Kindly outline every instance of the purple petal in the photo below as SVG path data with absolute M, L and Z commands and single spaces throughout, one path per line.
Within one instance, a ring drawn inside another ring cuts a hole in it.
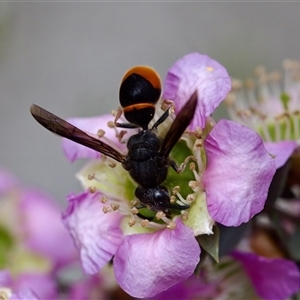
M 71 195 L 68 197 L 69 205 L 63 216 L 64 223 L 69 230 L 80 252 L 81 261 L 84 269 L 87 273 L 92 274 L 96 273 L 106 264 L 111 260 L 117 249 L 122 241 L 123 235 L 120 227 L 120 223 L 122 219 L 122 215 L 117 212 L 110 212 L 105 214 L 102 210 L 104 205 L 100 200 L 102 195 L 98 193 L 91 194 L 87 192 L 77 195 Z
M 238 123 L 226 120 L 221 120 L 216 125 L 204 141 L 204 148 L 206 152 L 207 160 L 206 170 L 203 175 L 203 184 L 206 192 L 208 208 L 210 214 L 214 220 L 226 226 L 237 226 L 244 222 L 248 222 L 252 217 L 263 209 L 268 193 L 268 189 L 276 169 L 274 160 L 265 149 L 262 139 L 257 133 Z
M 10 274 L 8 270 L 0 270 L 0 287 L 6 286 L 9 287 L 12 285 L 12 279 Z
M 116 278 L 121 288 L 134 297 L 142 298 L 147 297 L 151 297 L 190 277 L 199 261 L 200 249 L 191 229 L 183 224 L 180 219 L 177 219 L 175 230 L 166 229 L 153 233 L 127 235 L 118 249 L 114 259 L 114 268 Z
M 197 277 L 193 275 L 187 279 L 173 286 L 169 289 L 157 295 L 150 300 L 171 300 L 178 299 L 182 300 L 199 299 L 217 299 L 219 292 L 218 290 L 220 289 L 218 280 L 214 281 L 212 280 L 208 280 L 202 276 Z
M 12 278 L 8 270 L 1 270 L 0 273 L 0 289 L 4 287 L 10 289 L 12 293 L 12 295 L 8 298 L 11 300 L 38 300 L 38 298 L 35 293 L 29 288 L 32 287 L 27 285 L 23 286 L 18 281 L 14 282 L 13 282 Z M 47 294 L 44 295 L 49 296 L 57 296 L 56 293 L 52 293 L 53 290 L 51 290 L 51 293 Z M 53 279 L 52 282 L 54 282 Z
M 27 288 L 23 289 L 13 293 L 9 299 L 10 300 L 32 300 L 47 299 L 45 298 L 38 298 L 32 291 Z M 53 297 L 52 299 L 54 299 Z
M 246 272 L 252 281 L 258 295 L 264 299 L 271 300 L 275 299 L 279 300 L 283 300 L 288 298 L 300 290 L 300 274 L 296 264 L 293 262 L 288 260 L 276 258 L 277 259 L 271 259 L 259 256 L 252 253 L 233 252 L 233 257 L 241 262 Z
M 26 237 L 25 241 L 28 247 L 33 250 L 50 258 L 57 267 L 61 267 L 72 261 L 74 261 L 77 255 L 77 252 L 73 242 L 61 219 L 61 212 L 60 207 L 56 204 L 52 198 L 45 194 L 34 190 L 27 190 L 21 194 L 19 210 L 20 208 L 20 213 L 23 217 L 23 228 Z M 59 247 L 56 245 L 64 245 L 63 247 Z
M 171 100 L 176 104 L 176 112 L 178 113 L 196 89 L 198 93 L 198 104 L 194 118 L 189 127 L 189 129 L 194 129 L 198 126 L 204 128 L 207 117 L 212 114 L 215 109 L 224 99 L 231 88 L 231 80 L 225 68 L 216 61 L 210 58 L 209 56 L 198 53 L 191 53 L 176 61 L 169 70 L 164 83 L 164 87 L 163 98 Z
M 105 130 L 105 136 L 101 140 L 106 143 L 112 142 L 112 145 L 121 151 L 125 149 L 125 145 L 122 145 L 118 140 L 115 133 L 115 130 L 107 126 L 108 121 L 113 121 L 113 115 L 102 115 L 104 116 L 85 118 L 71 118 L 67 120 L 71 124 L 86 132 L 96 135 L 99 129 Z M 65 155 L 70 162 L 74 162 L 76 160 L 80 158 L 98 158 L 102 155 L 98 152 L 89 148 L 64 138 L 62 141 L 62 147 Z
M 270 154 L 275 156 L 275 160 L 276 166 L 277 169 L 283 166 L 287 161 L 297 147 L 297 142 L 295 141 L 282 141 L 278 142 L 265 142 L 265 146 L 267 150 Z
M 58 299 L 58 292 L 56 288 L 56 283 L 55 278 L 47 274 L 33 273 L 23 273 L 16 278 L 14 283 L 14 287 L 18 292 L 19 295 L 23 295 L 23 297 L 27 296 L 28 289 L 34 293 L 33 296 L 36 295 L 40 299 Z M 25 299 L 30 299 L 28 298 L 22 298 Z M 35 299 L 37 298 L 32 298 Z

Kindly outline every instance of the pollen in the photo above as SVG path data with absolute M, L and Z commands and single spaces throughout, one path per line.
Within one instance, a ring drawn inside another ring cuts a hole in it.
M 214 70 L 214 68 L 210 66 L 207 66 L 206 69 L 208 72 L 213 72 Z

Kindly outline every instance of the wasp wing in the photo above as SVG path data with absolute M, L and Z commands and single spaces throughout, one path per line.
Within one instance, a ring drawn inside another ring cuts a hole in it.
M 33 117 L 43 126 L 50 131 L 63 137 L 85 146 L 108 156 L 114 159 L 119 162 L 124 162 L 127 157 L 116 150 L 112 147 L 98 139 L 89 135 L 83 131 L 64 120 L 55 115 L 48 111 L 34 104 L 30 107 L 30 111 Z
M 160 152 L 163 156 L 168 157 L 172 149 L 177 142 L 180 138 L 193 118 L 197 104 L 197 92 L 194 92 L 188 101 L 183 107 L 175 119 L 171 126 L 162 143 L 161 147 Z

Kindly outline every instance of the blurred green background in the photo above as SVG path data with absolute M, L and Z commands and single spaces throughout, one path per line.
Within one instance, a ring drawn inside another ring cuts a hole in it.
M 71 165 L 65 159 L 60 148 L 60 140 L 36 123 L 29 113 L 30 103 L 35 103 L 64 118 L 75 116 L 82 117 L 98 115 L 109 112 L 118 107 L 118 89 L 121 78 L 127 69 L 138 64 L 146 64 L 154 67 L 160 74 L 163 80 L 169 67 L 179 58 L 188 53 L 196 51 L 210 56 L 225 66 L 231 76 L 244 79 L 251 76 L 255 66 L 263 64 L 270 70 L 280 68 L 282 60 L 286 58 L 300 59 L 300 3 L 276 2 L 251 3 L 221 2 L 127 2 L 88 3 L 82 2 L 44 2 L 14 2 L 0 3 L 0 165 L 12 171 L 25 183 L 40 187 L 53 194 L 59 201 L 64 202 L 65 196 L 71 191 L 82 191 L 74 175 L 80 168 L 82 161 Z M 214 117 L 219 118 L 227 116 L 224 108 L 221 104 Z

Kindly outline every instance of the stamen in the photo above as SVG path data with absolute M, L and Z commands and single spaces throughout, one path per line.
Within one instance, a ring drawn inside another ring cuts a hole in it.
M 287 113 L 284 114 L 286 126 L 285 135 L 285 137 L 283 137 L 287 140 L 290 140 L 291 138 L 291 123 L 290 119 L 291 121 L 289 114 Z
M 108 161 L 108 166 L 112 168 L 115 168 L 117 164 L 115 162 L 111 161 L 109 163 Z
M 105 131 L 101 129 L 100 128 L 97 132 L 98 137 L 101 138 L 105 135 Z
M 130 211 L 133 215 L 137 215 L 139 212 L 139 211 L 136 207 L 132 207 L 130 210 Z
M 101 159 L 104 163 L 106 161 L 107 157 L 106 155 L 101 153 Z
M 162 220 L 167 224 L 167 228 L 172 230 L 176 228 L 176 224 L 173 221 L 166 217 L 165 213 L 161 212 L 163 211 L 158 211 L 160 212 L 157 212 L 156 216 L 157 220 Z
M 275 141 L 280 141 L 280 134 L 281 136 L 280 127 L 280 117 L 275 117 Z
M 136 223 L 136 219 L 132 217 L 132 218 L 129 219 L 128 224 L 130 227 L 134 226 Z
M 293 126 L 294 128 L 294 138 L 295 140 L 299 140 L 300 139 L 299 124 L 300 120 L 299 116 L 300 118 L 300 113 L 298 112 L 297 112 L 292 115 Z
M 133 199 L 131 202 L 132 206 L 136 206 L 139 202 L 137 199 Z
M 156 216 L 157 220 L 163 219 L 166 215 L 164 212 L 160 211 L 156 213 Z
M 112 121 L 108 121 L 107 124 L 108 127 L 113 129 L 114 128 L 116 127 L 114 122 Z
M 88 174 L 88 180 L 93 180 L 95 177 L 95 173 L 92 173 Z
M 141 226 L 144 227 L 148 227 L 148 226 L 150 222 L 149 220 L 145 219 L 141 221 Z
M 200 185 L 199 181 L 195 181 L 191 180 L 189 183 L 189 187 L 195 192 L 199 190 L 200 186 Z
M 170 198 L 170 203 L 172 204 L 176 203 L 177 200 L 175 196 L 173 194 Z
M 186 157 L 183 163 L 181 163 L 177 171 L 179 173 L 183 172 L 185 170 L 186 166 L 189 161 L 189 160 L 193 159 L 192 160 L 196 161 L 196 159 L 193 155 L 189 155 L 191 156 Z
M 108 200 L 109 199 L 105 196 L 102 196 L 100 200 L 101 203 L 106 203 Z
M 192 171 L 195 171 L 196 167 L 196 164 L 193 162 L 192 161 L 189 165 L 189 169 Z
M 107 205 L 108 206 L 104 206 L 102 209 L 103 212 L 106 213 L 113 211 L 112 210 L 112 208 L 111 207 Z
M 187 203 L 189 204 L 195 201 L 195 194 L 189 194 L 186 199 Z
M 176 223 L 172 221 L 167 225 L 167 227 L 168 229 L 173 230 L 176 228 Z
M 184 199 L 182 195 L 178 192 L 177 194 L 176 192 L 176 195 L 179 199 L 176 200 L 176 203 L 180 205 L 188 205 L 189 203 Z
M 111 208 L 115 211 L 119 209 L 120 205 L 117 203 L 114 202 L 110 204 Z
M 262 127 L 261 127 L 263 131 L 263 135 L 264 135 L 266 141 L 271 142 L 272 140 L 272 139 L 269 132 L 268 128 L 265 121 L 263 119 L 261 123 L 260 123 Z
M 180 186 L 175 186 L 172 190 L 173 195 L 174 195 L 180 192 Z
M 96 192 L 97 190 L 96 186 L 91 186 L 89 187 L 88 188 L 89 192 L 92 194 Z
M 183 210 L 180 212 L 181 214 L 182 221 L 183 220 L 185 221 L 188 220 L 188 211 L 184 210 Z

